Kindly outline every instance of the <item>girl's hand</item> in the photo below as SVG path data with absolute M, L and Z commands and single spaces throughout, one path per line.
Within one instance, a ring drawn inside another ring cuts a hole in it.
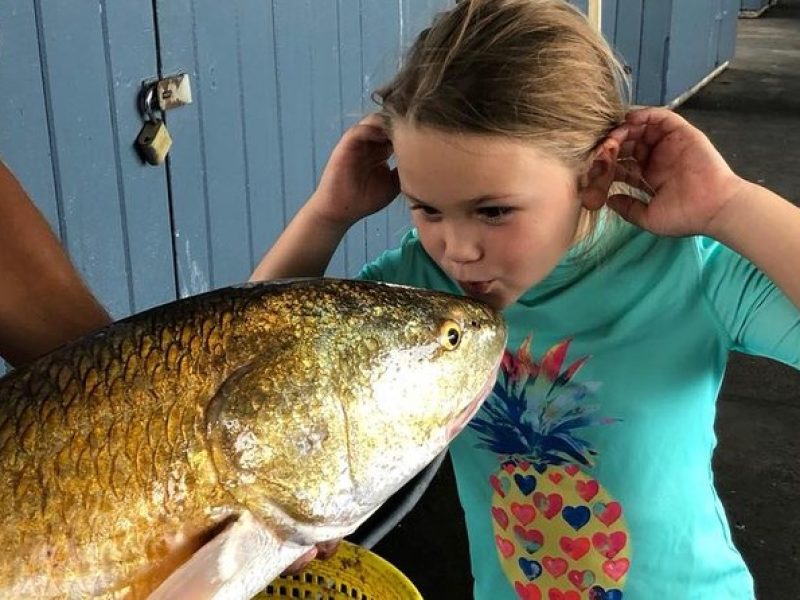
M 629 184 L 651 196 L 649 203 L 625 194 L 614 195 L 608 199 L 608 205 L 625 219 L 657 235 L 680 236 L 700 234 L 713 235 L 715 221 L 726 205 L 746 183 L 732 171 L 707 137 L 676 113 L 666 109 L 654 108 L 634 111 L 628 114 L 625 123 L 609 135 L 621 143 L 621 147 L 615 180 Z
M 317 216 L 338 225 L 349 226 L 361 219 L 384 208 L 399 194 L 400 188 L 396 169 L 391 169 L 387 162 L 392 153 L 392 145 L 378 116 L 372 114 L 346 132 L 333 150 L 316 190 L 310 200 Z
M 286 576 L 295 575 L 302 571 L 312 560 L 316 559 L 325 560 L 333 556 L 336 552 L 342 539 L 336 539 L 326 542 L 317 544 L 314 548 L 298 559 L 283 572 L 280 576 Z

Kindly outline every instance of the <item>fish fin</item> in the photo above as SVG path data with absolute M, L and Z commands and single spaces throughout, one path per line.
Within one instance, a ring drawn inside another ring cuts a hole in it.
M 250 598 L 263 589 L 285 569 L 313 547 L 301 545 L 290 541 L 281 539 L 248 512 L 244 512 L 240 517 L 199 549 L 182 565 L 176 570 L 149 596 L 148 600 L 184 599 L 201 600 L 235 600 Z

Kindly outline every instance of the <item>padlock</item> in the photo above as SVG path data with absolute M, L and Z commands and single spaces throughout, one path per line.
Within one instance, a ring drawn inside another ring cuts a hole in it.
M 157 119 L 153 119 L 145 123 L 138 136 L 136 141 L 136 145 L 143 159 L 148 163 L 152 165 L 158 165 L 163 164 L 166 158 L 172 144 L 172 139 L 163 120 Z

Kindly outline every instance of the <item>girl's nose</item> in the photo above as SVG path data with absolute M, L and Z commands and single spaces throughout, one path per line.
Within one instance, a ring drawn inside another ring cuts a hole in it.
M 476 232 L 472 231 L 467 227 L 455 227 L 451 226 L 445 228 L 445 258 L 451 262 L 457 264 L 474 262 L 478 260 L 482 257 L 482 252 L 480 239 Z

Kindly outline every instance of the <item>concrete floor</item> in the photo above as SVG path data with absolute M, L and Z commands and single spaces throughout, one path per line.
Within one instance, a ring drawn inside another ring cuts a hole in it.
M 714 463 L 718 490 L 727 509 L 736 542 L 756 578 L 760 600 L 792 600 L 800 597 L 800 416 L 800 373 L 769 360 L 733 355 L 719 404 L 717 427 L 720 442 Z M 681 107 L 679 112 L 706 132 L 732 166 L 740 175 L 763 184 L 800 205 L 800 0 L 783 0 L 760 18 L 740 20 L 736 56 L 729 68 Z M 413 580 L 426 599 L 470 599 L 472 590 L 466 535 L 450 466 L 447 461 L 420 503 L 396 529 L 374 548 Z

